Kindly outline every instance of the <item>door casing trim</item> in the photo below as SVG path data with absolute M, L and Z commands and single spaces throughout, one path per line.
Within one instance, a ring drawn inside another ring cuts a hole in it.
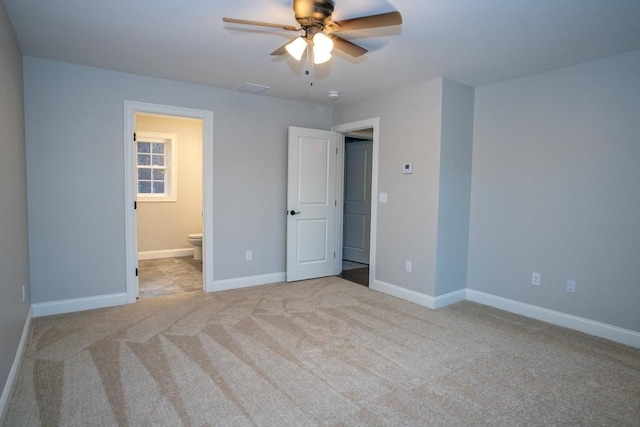
M 123 145 L 125 185 L 124 191 L 125 223 L 125 234 L 126 298 L 128 303 L 135 302 L 138 295 L 138 284 L 136 275 L 137 261 L 137 246 L 136 213 L 133 207 L 136 199 L 133 184 L 134 180 L 133 171 L 134 163 L 132 141 L 135 128 L 134 117 L 135 113 L 144 113 L 200 119 L 203 121 L 203 262 L 203 288 L 206 293 L 214 290 L 213 273 L 213 112 L 204 110 L 125 100 L 124 105 L 124 132 Z
M 371 196 L 371 216 L 370 239 L 369 268 L 369 288 L 375 282 L 377 214 L 378 172 L 379 146 L 379 117 L 378 117 L 333 126 L 332 130 L 342 135 L 337 140 L 338 152 L 338 156 L 336 190 L 337 202 L 339 209 L 336 209 L 336 250 L 335 275 L 340 274 L 342 270 L 343 215 L 344 195 L 344 154 L 345 150 L 344 133 L 373 128 L 372 151 Z

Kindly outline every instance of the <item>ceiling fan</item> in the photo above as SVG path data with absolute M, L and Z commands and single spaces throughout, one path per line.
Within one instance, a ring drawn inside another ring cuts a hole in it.
M 357 45 L 335 34 L 350 31 L 397 25 L 402 24 L 402 17 L 398 11 L 360 17 L 341 21 L 332 21 L 332 15 L 335 4 L 334 0 L 293 0 L 293 8 L 299 27 L 265 22 L 223 17 L 223 22 L 276 28 L 288 31 L 298 32 L 303 31 L 302 35 L 295 37 L 284 45 L 273 51 L 270 55 L 283 55 L 287 52 L 300 61 L 305 50 L 309 47 L 313 49 L 313 62 L 318 65 L 331 59 L 331 52 L 334 47 L 354 57 L 358 57 L 367 53 L 367 49 Z

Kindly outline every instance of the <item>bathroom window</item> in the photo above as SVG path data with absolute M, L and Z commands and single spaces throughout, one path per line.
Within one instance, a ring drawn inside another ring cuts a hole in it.
M 177 201 L 177 175 L 176 164 L 177 151 L 175 147 L 177 138 L 176 134 L 168 134 L 152 132 L 137 132 L 135 145 L 136 155 L 137 181 L 137 201 Z

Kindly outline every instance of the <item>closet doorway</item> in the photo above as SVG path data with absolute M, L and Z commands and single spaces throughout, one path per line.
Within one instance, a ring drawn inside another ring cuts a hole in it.
M 342 277 L 353 282 L 368 286 L 369 282 L 371 214 L 371 202 L 373 129 L 365 129 L 360 131 L 345 133 L 344 178 L 343 245 L 342 252 L 343 256 Z

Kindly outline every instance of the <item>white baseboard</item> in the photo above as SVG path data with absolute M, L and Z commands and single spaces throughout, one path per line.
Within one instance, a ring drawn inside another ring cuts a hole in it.
M 126 292 L 96 296 L 64 300 L 42 303 L 32 304 L 33 317 L 38 317 L 75 312 L 121 305 L 129 303 Z M 285 272 L 244 277 L 214 281 L 212 289 L 207 289 L 206 292 L 236 289 L 285 281 Z
M 516 314 L 532 318 L 559 326 L 589 334 L 633 347 L 640 348 L 640 332 L 630 330 L 584 318 L 536 306 L 478 291 L 467 289 L 460 290 L 436 297 L 431 296 L 407 289 L 378 280 L 374 280 L 370 288 L 431 309 L 435 309 L 464 300 L 468 300 Z
M 285 272 L 276 273 L 243 277 L 223 280 L 214 280 L 213 285 L 213 289 L 210 291 L 218 291 L 236 289 L 268 284 L 281 282 L 285 281 Z
M 138 260 L 147 260 L 154 259 L 169 258 L 189 256 L 193 256 L 194 252 L 194 248 L 182 248 L 180 249 L 159 250 L 155 251 L 144 251 L 138 252 Z
M 122 293 L 117 293 L 90 297 L 69 299 L 43 303 L 37 303 L 32 305 L 33 313 L 33 317 L 39 317 L 87 310 L 122 305 L 128 303 L 126 291 Z
M 441 308 L 458 302 L 466 300 L 467 294 L 466 289 L 460 289 L 462 290 L 455 291 L 435 297 L 435 309 Z
M 466 299 L 466 292 L 464 289 L 435 297 L 387 283 L 379 280 L 374 280 L 372 284 L 371 289 L 379 291 L 396 297 L 431 309 L 437 309 Z
M 370 288 L 377 291 L 426 307 L 431 308 L 435 308 L 435 298 L 431 296 L 422 293 L 397 286 L 389 283 L 374 279 L 371 284 Z
M 630 330 L 572 315 L 536 306 L 478 291 L 467 289 L 467 300 L 497 308 L 502 310 L 521 315 L 582 332 L 599 337 L 630 346 L 640 348 L 640 333 L 635 331 Z
M 30 326 L 33 315 L 33 308 L 31 307 L 27 315 L 20 340 L 13 363 L 10 370 L 0 398 L 0 423 L 4 418 L 6 405 L 15 385 L 16 378 L 22 361 L 26 345 L 29 335 Z

